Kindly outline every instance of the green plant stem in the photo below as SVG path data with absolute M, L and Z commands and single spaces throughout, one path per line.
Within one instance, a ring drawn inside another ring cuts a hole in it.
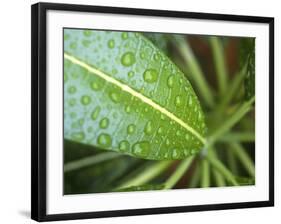
M 231 172 L 226 168 L 222 162 L 210 153 L 209 152 L 206 156 L 206 158 L 214 168 L 224 176 L 232 185 L 237 186 L 239 185 Z
M 217 169 L 212 169 L 212 172 L 214 176 L 216 184 L 218 185 L 216 186 L 225 186 L 226 184 L 224 178 L 221 174 L 221 173 L 216 170 Z M 213 149 L 213 148 L 212 146 L 209 150 L 209 154 L 210 152 L 217 160 L 218 158 L 217 152 Z
M 211 88 L 208 84 L 204 76 L 200 66 L 199 63 L 194 55 L 192 50 L 188 43 L 183 37 L 176 35 L 174 37 L 176 41 L 176 46 L 183 58 L 185 62 L 188 66 L 190 71 L 190 77 L 194 82 L 200 95 L 207 105 L 211 108 L 214 106 L 214 99 L 213 94 Z
M 180 179 L 185 173 L 187 169 L 188 169 L 192 162 L 194 158 L 194 156 L 192 156 L 185 159 L 183 160 L 176 169 L 175 171 L 168 179 L 165 183 L 165 185 L 164 189 L 171 189 Z
M 107 153 L 102 153 L 97 155 L 91 156 L 77 160 L 70 162 L 69 162 L 64 165 L 64 171 L 65 173 L 68 172 L 75 170 L 81 169 L 82 168 L 100 163 L 108 160 L 116 158 L 121 156 L 123 155 L 118 153 L 112 152 L 105 152 Z
M 250 157 L 246 152 L 244 148 L 243 148 L 241 144 L 235 143 L 231 143 L 231 148 L 232 146 L 233 151 L 235 154 L 239 159 L 246 170 L 248 172 L 250 176 L 254 177 L 255 175 L 255 166 L 251 158 Z
M 223 96 L 226 90 L 227 86 L 227 73 L 224 50 L 223 49 L 222 43 L 219 39 L 218 37 L 213 36 L 211 37 L 210 38 L 210 43 L 212 50 L 216 71 L 219 87 L 220 96 Z
M 255 133 L 253 132 L 229 132 L 221 136 L 218 140 L 220 142 L 254 142 L 255 140 Z
M 216 184 L 217 186 L 221 187 L 226 185 L 225 181 L 223 177 L 216 169 L 212 169 L 212 170 Z
M 194 188 L 198 186 L 200 180 L 201 174 L 201 165 L 198 160 L 194 171 L 191 177 L 190 181 L 188 185 L 189 188 Z
M 202 172 L 201 183 L 201 187 L 206 188 L 210 186 L 210 168 L 208 160 L 204 159 L 202 161 Z
M 238 166 L 237 162 L 238 162 L 235 156 L 231 150 L 227 150 L 226 153 L 226 157 L 228 165 L 233 174 L 238 175 Z
M 225 93 L 221 101 L 216 110 L 220 113 L 224 111 L 225 111 L 225 107 L 229 104 L 234 97 L 243 81 L 246 75 L 246 66 L 244 66 L 239 73 L 237 73 L 231 82 L 232 83 L 229 87 L 226 95 Z
M 114 189 L 117 190 L 124 188 L 142 185 L 153 179 L 159 175 L 171 165 L 173 161 L 160 161 L 162 162 L 157 162 L 153 164 L 146 168 L 143 172 L 131 179 L 121 184 Z
M 208 139 L 208 144 L 207 146 L 212 144 L 225 133 L 229 131 L 242 117 L 250 111 L 252 107 L 252 103 L 254 102 L 255 98 L 256 97 L 252 97 L 249 101 L 244 102 L 232 115 L 231 117 L 224 122 L 223 123 L 223 124 L 214 131 Z

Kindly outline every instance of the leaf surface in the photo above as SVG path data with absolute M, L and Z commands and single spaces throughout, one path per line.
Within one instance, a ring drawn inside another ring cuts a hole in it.
M 149 40 L 139 33 L 98 31 L 74 29 L 64 29 L 64 135 L 65 139 L 87 144 L 103 149 L 117 151 L 137 157 L 154 160 L 175 159 L 181 159 L 198 152 L 205 143 L 205 126 L 204 115 L 197 98 L 189 82 L 181 71 L 160 51 Z

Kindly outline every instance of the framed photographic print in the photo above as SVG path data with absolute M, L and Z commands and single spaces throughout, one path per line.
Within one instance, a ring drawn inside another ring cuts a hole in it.
M 136 215 L 273 206 L 274 202 L 274 18 L 141 9 L 45 3 L 39 3 L 32 6 L 32 218 L 38 221 L 44 221 Z

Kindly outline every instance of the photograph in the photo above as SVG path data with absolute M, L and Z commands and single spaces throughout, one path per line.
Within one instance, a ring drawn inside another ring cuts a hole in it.
M 63 170 L 57 172 L 63 172 L 63 195 L 131 192 L 144 191 L 190 190 L 196 188 L 241 187 L 255 185 L 255 37 L 219 36 L 182 33 L 165 33 L 118 30 L 106 30 L 64 27 L 62 32 L 63 46 L 62 52 L 63 68 L 63 144 Z

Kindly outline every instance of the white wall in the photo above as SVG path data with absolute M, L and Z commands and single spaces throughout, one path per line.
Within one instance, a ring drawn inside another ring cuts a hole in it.
M 30 5 L 36 1 L 1 1 L 0 38 L 0 78 L 0 155 L 0 223 L 35 223 L 29 219 L 30 207 Z M 280 80 L 280 44 L 281 37 L 280 28 L 281 19 L 279 1 L 257 1 L 235 0 L 230 1 L 220 0 L 205 1 L 199 0 L 192 1 L 184 0 L 174 0 L 170 1 L 158 0 L 108 0 L 86 1 L 88 0 L 64 1 L 60 2 L 68 3 L 89 4 L 115 6 L 178 10 L 202 12 L 267 16 L 275 17 L 275 63 L 275 97 L 276 101 L 275 134 L 276 142 L 275 146 L 276 194 L 276 206 L 272 208 L 242 209 L 221 211 L 202 212 L 162 215 L 126 217 L 64 222 L 59 223 L 120 223 L 124 224 L 135 223 L 169 223 L 173 222 L 184 223 L 229 223 L 265 223 L 271 221 L 275 224 L 281 217 L 281 201 L 280 192 L 281 186 L 280 169 L 281 159 L 280 146 L 280 119 L 281 109 L 279 100 L 281 95 Z

